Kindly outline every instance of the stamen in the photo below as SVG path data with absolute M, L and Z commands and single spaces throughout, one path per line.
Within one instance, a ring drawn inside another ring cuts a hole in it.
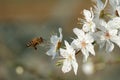
M 69 55 L 68 59 L 71 61 L 72 59 L 72 55 Z
M 108 39 L 110 39 L 111 35 L 110 36 L 109 32 L 106 32 L 105 34 L 105 38 Z
M 84 41 L 82 41 L 81 44 L 83 48 L 86 47 L 86 42 Z

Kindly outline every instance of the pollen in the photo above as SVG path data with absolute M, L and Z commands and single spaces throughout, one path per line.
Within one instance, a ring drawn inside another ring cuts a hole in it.
M 71 61 L 73 59 L 72 56 L 73 55 L 69 55 L 68 59 Z
M 89 21 L 88 23 L 91 28 L 92 25 L 92 21 Z
M 83 48 L 86 47 L 86 42 L 84 41 L 82 41 L 81 44 Z
M 106 32 L 105 34 L 105 38 L 108 39 L 110 39 L 111 35 L 110 36 L 109 32 Z

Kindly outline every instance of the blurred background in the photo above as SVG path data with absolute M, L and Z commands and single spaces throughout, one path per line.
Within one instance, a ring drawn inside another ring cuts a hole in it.
M 95 56 L 90 56 L 88 62 L 83 64 L 82 59 L 83 61 L 83 56 L 80 54 L 78 54 L 77 59 L 79 66 L 78 74 L 79 75 L 75 76 L 73 71 L 69 71 L 71 72 L 65 74 L 61 72 L 61 67 L 56 66 L 56 60 L 52 60 L 51 57 L 50 57 L 45 54 L 49 48 L 49 45 L 42 46 L 38 46 L 38 50 L 34 50 L 34 48 L 30 48 L 26 47 L 26 43 L 28 43 L 32 38 L 37 37 L 43 37 L 46 41 L 50 42 L 49 41 L 50 36 L 54 33 L 58 33 L 58 29 L 60 26 L 63 30 L 63 33 L 64 39 L 70 41 L 68 42 L 72 42 L 71 37 L 75 37 L 75 36 L 71 30 L 75 27 L 82 27 L 78 24 L 78 18 L 84 16 L 81 14 L 83 9 L 89 9 L 94 4 L 89 0 L 0 0 L 0 80 L 114 80 L 120 80 L 120 66 L 119 62 L 117 63 L 112 62 L 117 59 L 120 60 L 119 58 L 120 54 L 120 49 L 116 46 L 113 52 L 109 54 L 105 54 L 104 50 L 103 52 L 98 50 L 98 46 L 95 46 L 96 54 L 98 54 L 94 57 Z

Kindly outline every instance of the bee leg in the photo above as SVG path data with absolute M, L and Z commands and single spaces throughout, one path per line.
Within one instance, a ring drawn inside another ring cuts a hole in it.
M 37 50 L 37 48 L 38 47 L 34 46 L 34 49 Z

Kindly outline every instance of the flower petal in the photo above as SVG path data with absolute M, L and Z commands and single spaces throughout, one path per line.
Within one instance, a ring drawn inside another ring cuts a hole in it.
M 104 32 L 100 31 L 99 31 L 94 34 L 93 35 L 96 42 L 99 43 L 101 42 L 101 39 L 100 39 L 103 34 L 104 36 Z
M 68 54 L 65 49 L 60 48 L 60 54 L 63 58 L 67 58 L 68 56 Z
M 64 73 L 68 72 L 72 69 L 70 61 L 69 62 L 66 58 L 63 63 L 62 70 Z
M 90 43 L 94 42 L 94 39 L 91 33 L 87 33 L 85 36 L 85 39 L 86 43 Z
M 71 44 L 72 47 L 76 50 L 80 49 L 82 47 L 80 43 L 79 39 L 74 39 Z
M 99 44 L 99 47 L 100 49 L 104 47 L 105 43 L 105 41 L 101 41 Z
M 101 31 L 102 30 L 104 32 L 106 32 L 107 27 L 107 23 L 103 20 L 100 20 L 101 27 L 99 27 Z
M 77 36 L 80 40 L 84 38 L 83 37 L 85 36 L 85 34 L 81 29 L 75 28 L 74 27 L 73 31 Z
M 51 36 L 50 40 L 53 45 L 56 45 L 57 41 L 58 43 L 59 37 L 58 39 L 57 35 L 52 35 L 54 36 Z
M 62 32 L 62 28 L 59 28 L 60 37 L 59 38 L 61 42 L 63 37 Z
M 92 22 L 90 28 L 91 28 L 91 32 L 95 32 L 96 28 L 95 24 L 96 23 Z
M 77 75 L 78 65 L 78 64 L 75 59 L 73 62 L 72 60 L 72 64 L 75 75 Z
M 46 54 L 49 56 L 53 56 L 52 57 L 53 60 L 57 54 L 56 50 L 55 52 L 55 48 L 56 47 L 52 46 L 51 47 L 47 52 Z
M 84 56 L 83 62 L 86 62 L 89 55 L 89 52 L 84 48 L 81 49 L 81 50 Z
M 108 22 L 109 27 L 112 29 L 120 29 L 120 17 L 116 17 L 114 18 Z
M 111 38 L 111 41 L 118 45 L 120 48 L 120 36 L 115 36 Z
M 92 15 L 91 16 L 91 12 L 88 10 L 84 9 L 83 12 L 84 15 L 86 20 L 90 20 Z
M 69 51 L 73 51 L 73 49 L 66 40 L 64 42 L 67 50 Z
M 93 55 L 95 55 L 94 46 L 93 45 L 89 43 L 86 47 L 87 50 Z
M 88 23 L 86 22 L 83 26 L 83 28 L 82 26 L 83 31 L 87 32 L 90 31 L 90 27 Z
M 114 48 L 114 44 L 112 42 L 108 41 L 106 43 L 106 52 L 111 52 Z
M 117 35 L 118 30 L 116 29 L 110 29 L 109 31 L 110 35 L 114 36 Z

